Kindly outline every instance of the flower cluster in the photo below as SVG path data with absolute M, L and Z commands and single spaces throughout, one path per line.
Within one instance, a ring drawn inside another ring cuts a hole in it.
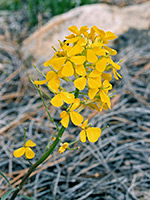
M 80 141 L 85 142 L 87 137 L 90 142 L 96 142 L 101 134 L 101 129 L 99 128 L 87 126 L 88 121 L 86 120 L 83 122 L 84 118 L 79 112 L 80 112 L 87 106 L 98 111 L 102 111 L 102 109 L 111 109 L 111 94 L 109 93 L 112 88 L 112 86 L 110 82 L 112 78 L 112 73 L 117 80 L 122 77 L 117 70 L 120 70 L 120 65 L 114 62 L 111 57 L 117 54 L 116 50 L 113 49 L 107 46 L 110 40 L 113 40 L 117 38 L 115 34 L 109 31 L 105 32 L 94 25 L 90 30 L 87 26 L 82 26 L 79 30 L 76 26 L 72 26 L 68 28 L 72 33 L 68 36 L 66 36 L 66 40 L 62 42 L 60 40 L 60 48 L 57 50 L 52 58 L 44 63 L 44 66 L 50 68 L 50 71 L 46 75 L 46 80 L 34 81 L 34 84 L 37 85 L 47 84 L 50 91 L 54 93 L 54 97 L 51 100 L 51 104 L 56 107 L 62 106 L 64 102 L 69 105 L 66 111 L 62 111 L 60 115 L 61 119 L 61 124 L 67 129 L 70 119 L 74 125 L 79 126 L 82 130 L 80 134 Z M 74 84 L 75 90 L 73 91 L 66 91 L 66 89 L 62 87 L 61 80 Z M 74 95 L 77 91 L 78 95 Z M 84 90 L 86 91 L 84 94 Z

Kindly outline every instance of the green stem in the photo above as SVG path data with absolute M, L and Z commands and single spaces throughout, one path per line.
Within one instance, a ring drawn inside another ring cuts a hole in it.
M 79 94 L 79 90 L 76 88 L 74 95 L 75 95 L 75 98 L 77 98 Z
M 52 139 L 55 135 L 60 124 L 60 121 L 57 125 L 55 132 L 52 134 L 51 138 L 48 143 L 45 149 L 45 151 L 48 149 L 52 141 Z
M 70 146 L 80 141 L 80 139 L 77 140 L 69 144 L 69 146 Z
M 26 134 L 27 128 L 24 128 L 24 148 L 25 146 Z
M 46 76 L 34 65 L 33 64 L 34 67 L 42 76 L 46 78 Z
M 41 92 L 48 98 L 51 100 L 52 98 L 47 94 L 40 88 L 37 87 L 37 89 Z
M 51 122 L 53 122 L 58 129 L 59 129 L 58 126 L 53 119 L 50 114 L 46 104 L 40 90 L 38 90 L 39 93 L 42 100 L 44 106 L 46 110 Z
M 51 100 L 52 98 L 41 89 L 41 88 L 34 84 L 34 82 L 29 75 L 29 78 L 32 84 L 40 91 L 48 98 Z
M 48 150 L 48 151 L 44 153 L 41 157 L 28 171 L 23 178 L 21 182 L 18 187 L 18 188 L 14 193 L 10 199 L 10 200 L 14 200 L 19 192 L 22 188 L 26 181 L 30 175 L 40 164 L 44 162 L 53 151 L 59 142 L 59 140 L 60 142 L 59 137 L 60 139 L 63 134 L 65 130 L 65 126 L 64 128 L 63 125 L 59 132 L 56 138 L 53 143 Z

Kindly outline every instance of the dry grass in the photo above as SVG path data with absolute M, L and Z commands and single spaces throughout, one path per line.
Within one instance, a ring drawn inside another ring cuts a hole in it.
M 81 148 L 75 151 L 66 151 L 63 155 L 59 155 L 56 150 L 53 155 L 33 173 L 23 189 L 22 194 L 30 196 L 35 200 L 65 199 L 69 200 L 76 199 L 81 200 L 85 199 L 118 200 L 130 199 L 145 200 L 150 199 L 150 115 L 150 48 L 149 44 L 150 38 L 150 29 L 141 31 L 131 30 L 118 38 L 114 47 L 120 50 L 116 59 L 124 59 L 121 72 L 123 77 L 118 83 L 114 79 L 112 82 L 117 91 L 116 97 L 112 101 L 113 107 L 111 111 L 99 113 L 86 109 L 84 113 L 95 126 L 101 127 L 110 126 L 104 130 L 100 139 L 96 144 L 79 144 Z M 32 138 L 37 144 L 34 150 L 36 153 L 35 161 L 43 152 L 48 140 L 55 129 L 52 123 L 50 122 L 38 95 L 33 86 L 29 81 L 27 74 L 33 74 L 35 69 L 28 69 L 24 60 L 21 60 L 18 53 L 13 48 L 9 51 L 8 45 L 0 45 L 0 60 L 2 67 L 1 89 L 0 93 L 1 97 L 1 103 L 0 122 L 1 126 L 0 135 L 0 169 L 9 179 L 13 187 L 16 187 L 29 167 L 29 163 L 22 158 L 18 159 L 13 157 L 12 153 L 14 149 L 22 146 L 24 127 L 27 127 L 27 138 Z M 65 133 L 63 137 L 63 141 L 71 141 L 79 138 L 79 130 L 72 125 Z M 0 178 L 0 194 L 3 195 L 9 188 L 4 178 Z M 58 122 L 60 110 L 53 109 L 49 104 L 50 112 Z M 23 199 L 20 195 L 17 200 Z M 48 105 L 49 100 L 45 99 Z

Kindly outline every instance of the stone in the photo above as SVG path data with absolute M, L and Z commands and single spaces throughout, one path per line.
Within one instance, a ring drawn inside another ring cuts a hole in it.
M 23 41 L 22 51 L 26 59 L 31 56 L 33 57 L 32 63 L 39 67 L 46 61 L 52 57 L 54 50 L 50 47 L 53 46 L 57 49 L 59 46 L 58 40 L 64 40 L 65 36 L 69 34 L 68 27 L 74 25 L 78 27 L 85 25 L 89 27 L 95 25 L 102 29 L 106 31 L 109 30 L 113 32 L 117 35 L 123 34 L 131 28 L 139 29 L 140 30 L 149 28 L 150 24 L 150 1 L 142 4 L 129 6 L 120 8 L 120 7 L 104 4 L 99 4 L 87 5 L 75 8 L 61 15 L 54 17 L 47 23 L 39 29 L 33 33 L 33 34 Z

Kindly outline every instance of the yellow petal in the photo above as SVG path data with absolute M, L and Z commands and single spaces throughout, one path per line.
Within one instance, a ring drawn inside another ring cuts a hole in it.
M 34 84 L 39 85 L 45 84 L 47 81 L 48 80 L 42 80 L 40 81 L 34 81 Z
M 58 78 L 62 78 L 63 77 L 62 72 L 62 67 L 61 69 L 57 71 L 57 76 Z
M 123 77 L 117 72 L 115 68 L 113 68 L 113 73 L 116 80 L 119 80 L 117 79 L 121 78 Z M 119 77 L 120 78 L 118 78 L 118 77 Z
M 85 120 L 81 126 L 82 129 L 85 129 L 88 123 L 88 119 L 86 120 Z
M 60 154 L 64 152 L 65 150 L 66 149 L 62 146 L 61 146 L 58 151 Z
M 93 26 L 90 31 L 90 36 L 92 40 L 93 42 L 95 38 L 95 29 L 94 31 Z
M 92 110 L 96 109 L 99 113 L 100 109 L 96 104 L 91 103 L 89 106 Z
M 67 112 L 66 114 L 62 119 L 61 121 L 60 121 L 62 125 L 66 128 L 68 127 L 69 121 L 69 116 Z M 63 112 L 63 114 L 64 114 L 64 113 Z M 61 114 L 61 116 L 62 116 L 62 115 Z
M 101 87 L 101 77 L 97 77 L 93 78 L 90 78 L 88 79 L 88 83 L 89 87 L 95 89 L 93 88 L 97 88 Z
M 90 87 L 88 94 L 89 98 L 92 99 L 93 99 L 99 90 L 98 88 L 92 89 Z
M 93 26 L 93 28 L 98 35 L 103 39 L 105 38 L 105 32 L 104 31 L 100 29 L 95 26 Z
M 75 38 L 76 36 L 74 34 L 70 34 L 70 35 L 64 37 L 67 39 Z
M 117 53 L 117 51 L 107 46 L 104 46 L 105 49 L 110 53 L 112 54 L 110 55 L 116 55 Z
M 97 55 L 101 56 L 105 56 L 107 51 L 105 49 L 101 49 L 101 48 L 96 47 L 94 48 L 93 49 L 94 53 Z
M 115 34 L 110 31 L 107 31 L 105 37 L 106 40 L 113 40 L 117 38 L 118 38 Z
M 16 157 L 17 158 L 22 156 L 25 152 L 25 147 L 22 147 L 18 149 L 13 152 L 14 157 Z
M 111 110 L 111 104 L 110 99 L 103 90 L 101 91 L 100 92 L 100 97 L 102 102 L 107 103 L 108 106 Z
M 81 53 L 84 49 L 84 48 L 77 44 L 71 48 L 69 52 L 67 52 L 67 53 L 69 57 L 74 56 L 77 54 Z
M 82 33 L 83 35 L 83 33 L 88 31 L 90 29 L 86 26 L 81 26 L 79 31 L 81 35 Z
M 68 39 L 65 43 L 67 44 L 68 43 L 74 43 L 80 39 L 77 37 L 72 38 Z
M 57 77 L 55 77 L 48 82 L 48 86 L 53 90 L 57 92 L 58 92 L 58 89 L 60 85 L 60 79 Z
M 66 149 L 67 147 L 68 149 L 69 143 L 66 142 L 61 145 Z
M 48 81 L 57 76 L 55 72 L 53 71 L 49 71 L 46 75 L 46 80 L 48 80 Z
M 35 154 L 30 147 L 26 147 L 25 151 L 25 155 L 27 159 L 32 159 L 35 155 Z
M 80 104 L 80 99 L 78 98 L 77 97 L 74 101 L 73 105 L 71 106 L 70 111 L 74 111 Z
M 98 59 L 93 50 L 89 49 L 88 51 L 87 49 L 87 61 L 91 63 L 93 63 L 97 62 Z
M 72 32 L 73 32 L 73 33 L 78 35 L 78 30 L 77 26 L 72 26 L 67 29 Z
M 26 148 L 28 146 L 29 147 L 33 147 L 37 145 L 31 140 L 28 140 L 25 144 Z
M 81 142 L 86 142 L 86 135 L 85 130 L 82 130 L 80 133 L 80 138 Z
M 99 112 L 100 111 L 102 111 L 102 109 L 106 110 L 107 112 L 108 108 L 105 102 L 103 102 L 102 103 L 101 98 L 97 103 L 100 108 Z
M 69 92 L 65 92 L 61 91 L 60 94 L 61 98 L 67 103 L 70 104 L 74 102 L 74 94 L 70 94 Z
M 62 111 L 60 114 L 60 118 L 62 118 L 66 116 L 67 114 L 67 112 L 66 111 Z
M 118 70 L 122 69 L 121 68 L 120 65 L 119 65 L 112 60 L 110 59 L 109 58 L 108 63 L 109 63 L 115 68 Z
M 60 70 L 61 69 L 63 64 L 65 63 L 66 59 L 65 57 L 56 57 L 58 58 L 53 58 L 49 61 L 49 65 L 52 65 L 55 70 Z
M 82 123 L 83 121 L 83 116 L 76 112 L 72 111 L 71 113 L 70 111 L 70 115 L 72 123 L 76 125 L 76 126 Z
M 91 127 L 86 130 L 87 133 L 87 137 L 89 141 L 93 143 L 97 141 L 101 134 L 101 129 L 97 127 Z
M 94 47 L 98 48 L 104 46 L 104 43 L 100 42 L 95 42 L 91 44 L 90 47 Z
M 105 80 L 111 81 L 112 77 L 112 75 L 107 73 L 102 73 L 102 78 Z
M 87 42 L 85 39 L 86 38 L 80 38 L 78 42 L 76 43 L 81 46 L 85 46 Z
M 106 66 L 106 65 L 108 61 L 107 59 L 103 57 L 103 58 L 99 60 L 96 64 L 96 68 L 99 72 L 103 72 L 105 70 Z
M 71 62 L 67 61 L 63 68 L 61 73 L 62 73 L 63 76 L 69 77 L 73 75 L 74 74 L 74 70 Z
M 95 70 L 91 72 L 88 77 L 94 77 L 92 78 L 96 77 L 100 77 L 102 73 L 96 70 Z
M 63 104 L 63 99 L 62 99 L 60 94 L 57 94 L 56 96 L 52 98 L 51 103 L 53 106 L 58 107 L 62 106 Z
M 84 65 L 76 65 L 75 67 L 76 73 L 80 75 L 81 76 L 86 76 L 86 71 Z
M 81 77 L 77 79 L 74 81 L 74 83 L 75 87 L 80 90 L 83 90 L 85 88 L 86 84 L 86 78 L 85 77 Z
M 61 147 L 60 147 L 58 151 L 59 151 L 60 154 L 64 152 L 66 149 L 67 147 L 68 149 L 69 143 L 65 142 L 66 143 L 63 143 Z
M 108 80 L 105 80 L 103 83 L 103 87 L 107 89 L 103 89 L 107 91 L 112 89 L 112 85 L 110 84 Z
M 73 64 L 81 65 L 86 61 L 86 57 L 84 56 L 74 56 L 70 58 L 71 62 L 75 63 Z
M 49 67 L 47 66 L 51 65 L 51 60 L 46 61 L 43 65 L 45 66 L 43 67 Z

